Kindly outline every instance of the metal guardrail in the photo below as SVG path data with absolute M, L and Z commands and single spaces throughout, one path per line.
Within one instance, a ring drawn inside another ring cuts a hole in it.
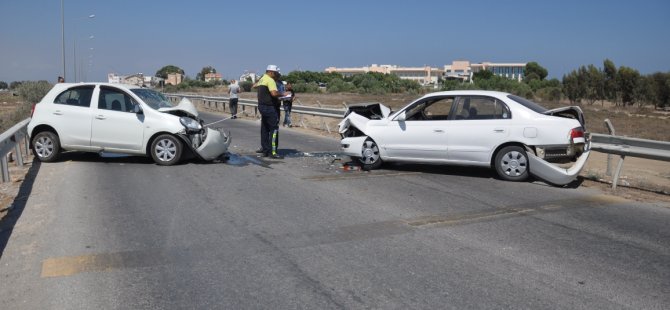
M 615 131 L 609 119 L 605 119 L 605 124 L 611 134 L 599 134 L 593 133 L 590 135 L 591 139 L 591 149 L 603 153 L 619 155 L 620 159 L 612 181 L 612 188 L 616 189 L 618 181 L 625 157 L 628 156 L 655 160 L 670 161 L 670 142 L 652 140 L 619 136 L 615 136 Z M 608 159 L 608 172 L 609 170 L 609 157 Z
M 187 98 L 197 104 L 203 105 L 208 108 L 225 112 L 229 101 L 229 97 L 220 97 L 184 94 L 166 94 L 172 101 L 176 103 L 183 98 Z M 306 115 L 339 119 L 344 117 L 346 110 L 345 108 L 331 108 L 318 106 L 318 107 L 293 103 L 291 113 L 302 115 Z M 253 109 L 254 116 L 258 117 L 257 101 L 250 99 L 238 99 L 238 106 L 242 106 L 242 112 L 244 113 L 247 107 Z M 322 125 L 330 134 L 331 130 L 327 123 L 322 122 Z M 302 127 L 307 127 L 301 117 L 299 121 Z
M 11 181 L 9 173 L 8 156 L 10 152 L 15 151 L 15 159 L 17 166 L 22 167 L 24 164 L 23 157 L 29 155 L 29 148 L 27 126 L 30 121 L 30 117 L 20 122 L 4 132 L 0 134 L 0 164 L 2 172 L 2 181 L 7 182 Z M 25 152 L 22 152 L 21 144 L 20 143 L 23 138 L 24 144 Z

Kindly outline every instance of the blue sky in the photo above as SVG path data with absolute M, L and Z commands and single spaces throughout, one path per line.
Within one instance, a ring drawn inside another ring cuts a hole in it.
M 77 46 L 77 76 L 96 81 L 105 81 L 109 72 L 121 74 L 143 73 L 152 75 L 163 66 L 171 64 L 181 67 L 192 78 L 205 66 L 213 66 L 226 78 L 236 78 L 246 70 L 260 72 L 269 64 L 277 64 L 285 73 L 295 70 L 321 71 L 329 66 L 354 67 L 376 64 L 394 64 L 402 66 L 442 66 L 456 60 L 503 62 L 536 61 L 549 70 L 549 76 L 558 78 L 581 65 L 595 64 L 601 68 L 604 59 L 609 58 L 618 66 L 632 67 L 644 74 L 670 71 L 670 0 L 607 1 L 512 1 L 479 0 L 467 1 L 362 1 L 339 0 L 335 1 L 207 1 L 203 0 L 181 1 L 120 0 L 108 1 L 65 0 L 66 77 L 73 79 L 73 45 Z M 63 71 L 61 45 L 61 0 L 1 0 L 0 5 L 0 81 L 31 80 L 45 79 L 53 82 Z

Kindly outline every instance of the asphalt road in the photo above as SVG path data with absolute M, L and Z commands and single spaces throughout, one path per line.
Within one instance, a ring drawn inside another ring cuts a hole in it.
M 280 129 L 280 152 L 287 157 L 281 161 L 256 158 L 260 123 L 241 119 L 222 122 L 233 134 L 229 161 L 209 163 L 189 161 L 174 167 L 159 167 L 146 158 L 74 153 L 64 154 L 60 163 L 33 164 L 32 176 L 24 182 L 17 206 L 0 226 L 0 309 L 232 309 L 249 308 L 284 309 L 378 308 L 387 309 L 670 309 L 670 205 L 632 202 L 582 188 L 556 188 L 540 183 L 515 183 L 498 180 L 492 171 L 476 168 L 412 165 L 392 165 L 373 172 L 342 171 L 337 140 L 308 135 L 294 129 Z

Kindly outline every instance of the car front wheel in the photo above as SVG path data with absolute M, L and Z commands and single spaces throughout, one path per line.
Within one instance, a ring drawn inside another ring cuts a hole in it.
M 166 166 L 173 165 L 179 162 L 181 158 L 182 151 L 183 147 L 181 141 L 177 137 L 168 134 L 164 134 L 159 136 L 155 139 L 151 145 L 151 155 L 153 159 L 157 164 Z
M 508 146 L 501 149 L 497 154 L 495 160 L 495 170 L 502 179 L 510 181 L 523 181 L 527 179 L 529 174 L 529 161 L 526 152 L 522 147 L 516 146 Z
M 382 159 L 381 159 L 378 145 L 371 139 L 367 139 L 364 143 L 362 148 L 361 157 L 358 159 L 361 164 L 363 169 L 366 170 L 378 169 L 382 164 Z
M 56 160 L 58 155 L 60 151 L 60 144 L 58 136 L 54 133 L 49 131 L 44 131 L 35 135 L 32 140 L 32 147 L 34 155 L 42 162 L 52 162 Z

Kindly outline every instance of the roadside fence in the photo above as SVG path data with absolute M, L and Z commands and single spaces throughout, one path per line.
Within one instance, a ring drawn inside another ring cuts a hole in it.
M 318 101 L 316 106 L 311 106 L 305 105 L 296 100 L 292 106 L 291 113 L 299 115 L 299 122 L 301 127 L 308 127 L 303 117 L 305 115 L 320 117 L 320 129 L 326 130 L 331 134 L 331 129 L 329 124 L 322 118 L 332 118 L 339 119 L 343 118 L 347 108 L 344 103 L 342 108 L 323 107 Z M 199 105 L 211 110 L 222 112 L 228 112 L 229 97 L 217 97 L 197 95 L 179 94 L 165 94 L 172 102 L 177 103 L 183 98 L 187 98 L 197 105 Z M 257 101 L 250 99 L 243 99 L 239 98 L 238 104 L 241 108 L 242 113 L 247 114 L 253 113 L 253 117 L 260 118 L 257 106 Z
M 610 174 L 610 169 L 611 155 L 619 155 L 619 161 L 613 177 L 612 185 L 612 189 L 616 189 L 618 181 L 626 156 L 636 157 L 655 160 L 666 161 L 670 161 L 670 142 L 652 140 L 619 136 L 616 136 L 614 128 L 609 119 L 605 119 L 605 124 L 610 134 L 601 134 L 591 133 L 591 149 L 599 152 L 608 154 L 607 173 Z
M 27 159 L 29 155 L 29 144 L 27 130 L 27 126 L 30 120 L 30 117 L 20 122 L 1 134 L 0 135 L 0 168 L 2 171 L 2 182 L 9 182 L 11 179 L 9 173 L 9 165 L 8 154 L 13 151 L 14 151 L 13 157 L 18 167 L 22 167 L 24 164 L 24 155 Z M 23 147 L 20 145 L 23 140 Z

